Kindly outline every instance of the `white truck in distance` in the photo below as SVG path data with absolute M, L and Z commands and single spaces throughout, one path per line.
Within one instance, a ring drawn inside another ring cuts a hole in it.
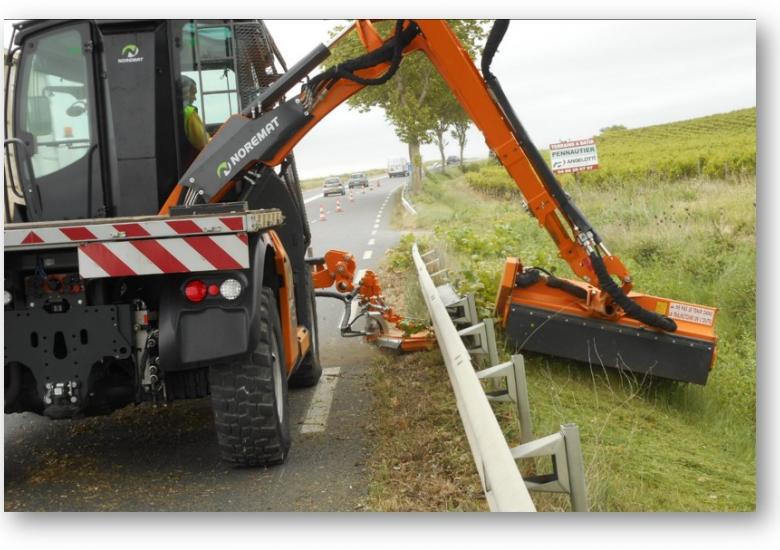
M 400 158 L 396 158 L 388 160 L 388 176 L 391 177 L 397 177 L 395 176 L 405 177 L 409 175 L 408 164 L 406 159 Z

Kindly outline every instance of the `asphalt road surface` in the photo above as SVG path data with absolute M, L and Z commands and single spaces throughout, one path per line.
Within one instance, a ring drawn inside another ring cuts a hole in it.
M 343 306 L 335 300 L 318 299 L 318 311 L 322 360 L 325 374 L 317 387 L 290 391 L 291 450 L 286 464 L 268 469 L 235 468 L 219 460 L 209 399 L 178 402 L 166 407 L 130 406 L 109 416 L 73 421 L 53 421 L 30 414 L 5 415 L 5 510 L 76 511 L 347 511 L 362 510 L 367 491 L 366 463 L 369 447 L 365 432 L 370 404 L 368 381 L 373 355 L 379 352 L 358 339 L 342 339 L 337 332 Z M 316 257 L 332 247 L 353 252 L 360 268 L 375 268 L 387 248 L 397 243 L 398 235 L 388 225 L 393 195 L 406 180 L 381 178 L 379 188 L 373 178 L 371 190 L 353 192 L 354 202 L 339 196 L 342 212 L 336 212 L 336 197 L 322 198 L 319 190 L 303 194 L 313 234 L 313 252 Z M 325 213 L 325 221 L 320 221 L 320 206 Z

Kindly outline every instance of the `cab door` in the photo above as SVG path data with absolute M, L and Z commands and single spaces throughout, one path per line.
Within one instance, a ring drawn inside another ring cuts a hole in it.
M 98 108 L 94 75 L 93 44 L 90 25 L 84 22 L 60 25 L 24 37 L 14 93 L 14 121 L 15 137 L 24 142 L 32 173 L 23 166 L 24 155 L 16 155 L 20 177 L 33 180 L 40 197 L 40 209 L 27 207 L 28 220 L 61 220 L 105 216 L 100 144 L 98 138 Z M 23 181 L 23 187 L 29 187 L 31 182 Z

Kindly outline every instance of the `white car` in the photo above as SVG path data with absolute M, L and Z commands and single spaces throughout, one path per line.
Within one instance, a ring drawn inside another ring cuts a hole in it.
M 345 186 L 338 177 L 330 177 L 325 180 L 323 184 L 323 196 L 326 197 L 330 195 L 342 195 L 342 196 L 346 194 Z

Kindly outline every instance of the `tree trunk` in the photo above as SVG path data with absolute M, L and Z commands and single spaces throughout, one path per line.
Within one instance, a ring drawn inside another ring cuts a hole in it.
M 461 140 L 459 140 L 460 154 L 460 167 L 463 168 L 464 164 L 464 155 L 465 139 Z
M 409 157 L 412 164 L 412 168 L 410 176 L 410 181 L 409 188 L 412 194 L 419 192 L 422 187 L 422 167 L 420 150 L 420 146 L 419 142 L 408 143 Z
M 436 136 L 437 140 L 437 145 L 440 153 L 441 163 L 441 171 L 444 172 L 446 167 L 444 135 L 447 128 L 438 127 L 435 131 Z

